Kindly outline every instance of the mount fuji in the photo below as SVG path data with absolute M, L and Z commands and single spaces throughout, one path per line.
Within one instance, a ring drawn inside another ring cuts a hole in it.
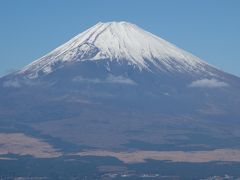
M 115 22 L 103 23 L 99 23 L 76 36 L 64 44 L 18 71 L 5 76 L 0 79 L 0 107 L 1 131 L 9 131 L 31 133 L 52 138 L 56 144 L 66 151 L 71 147 L 77 149 L 86 148 L 113 149 L 145 149 L 150 150 L 175 149 L 180 150 L 230 148 L 240 148 L 239 122 L 240 116 L 240 78 L 222 71 L 197 57 L 154 35 L 133 24 L 126 22 Z

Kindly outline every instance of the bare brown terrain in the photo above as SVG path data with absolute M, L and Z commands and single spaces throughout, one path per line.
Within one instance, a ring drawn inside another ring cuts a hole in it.
M 141 150 L 129 152 L 126 151 L 118 152 L 103 150 L 98 150 L 90 151 L 88 150 L 74 154 L 74 155 L 85 156 L 107 156 L 114 157 L 120 160 L 125 163 L 141 163 L 146 161 L 147 159 L 168 161 L 177 162 L 186 162 L 199 163 L 216 161 L 225 162 L 240 162 L 240 149 L 214 149 L 216 150 L 200 151 L 143 151 Z M 49 144 L 43 140 L 28 136 L 24 134 L 20 133 L 0 133 L 0 155 L 6 155 L 10 154 L 21 155 L 29 155 L 38 158 L 51 158 L 63 156 L 63 153 L 54 148 Z M 0 157 L 1 160 L 13 160 L 12 158 L 4 157 Z
M 217 150 L 207 151 L 193 151 L 189 152 L 179 151 L 143 151 L 127 152 L 123 152 L 101 151 L 88 151 L 77 153 L 77 155 L 84 156 L 107 156 L 114 157 L 124 162 L 125 163 L 140 163 L 144 162 L 148 159 L 157 160 L 165 160 L 175 162 L 183 162 L 200 163 L 216 161 L 227 162 L 240 162 L 240 150 L 228 149 L 215 149 Z
M 58 157 L 62 155 L 62 153 L 61 153 L 55 149 L 49 144 L 39 139 L 27 136 L 21 133 L 0 133 L 0 155 L 14 154 L 19 155 L 29 155 L 38 158 L 49 158 Z M 2 157 L 1 159 L 7 159 Z

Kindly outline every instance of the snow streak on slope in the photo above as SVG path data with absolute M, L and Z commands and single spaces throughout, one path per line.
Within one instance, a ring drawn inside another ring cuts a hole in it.
M 172 44 L 144 30 L 133 24 L 125 22 L 119 22 L 101 23 L 101 22 L 80 34 L 43 57 L 35 61 L 27 66 L 20 72 L 25 74 L 32 78 L 37 77 L 39 72 L 46 74 L 51 73 L 56 66 L 62 66 L 64 62 L 72 62 L 88 60 L 96 60 L 108 59 L 111 61 L 126 61 L 130 64 L 136 65 L 140 70 L 144 69 L 149 70 L 150 63 L 162 70 L 183 72 L 196 70 L 205 71 L 206 63 L 202 61 L 198 58 L 185 51 L 178 48 Z

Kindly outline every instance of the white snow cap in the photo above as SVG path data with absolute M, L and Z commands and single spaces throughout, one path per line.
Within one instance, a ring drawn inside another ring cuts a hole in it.
M 76 61 L 108 59 L 112 61 L 124 60 L 129 61 L 130 64 L 134 64 L 141 69 L 148 69 L 148 62 L 151 62 L 160 68 L 163 67 L 168 70 L 187 71 L 201 68 L 203 71 L 205 63 L 198 58 L 168 42 L 148 32 L 133 24 L 126 22 L 111 22 L 105 23 L 99 22 L 94 26 L 81 33 L 66 43 L 57 48 L 48 54 L 28 65 L 20 72 L 25 73 L 29 73 L 33 76 L 37 74 L 36 72 L 41 71 L 46 74 L 53 71 L 52 65 L 62 62 Z

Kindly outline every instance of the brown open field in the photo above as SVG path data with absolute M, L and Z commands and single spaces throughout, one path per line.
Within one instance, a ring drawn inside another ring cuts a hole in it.
M 49 158 L 61 156 L 62 154 L 55 149 L 49 144 L 39 139 L 27 136 L 21 133 L 0 133 L 0 155 L 12 154 L 21 155 L 28 155 L 39 158 Z
M 195 163 L 210 162 L 214 161 L 231 162 L 240 162 L 240 150 L 228 149 L 215 149 L 217 150 L 207 151 L 193 151 L 189 152 L 179 151 L 143 151 L 127 152 L 123 152 L 101 151 L 88 151 L 77 153 L 77 155 L 84 156 L 107 156 L 114 157 L 126 163 L 137 163 L 146 162 L 144 161 L 148 159 L 157 160 L 165 160 L 175 162 L 191 162 Z

